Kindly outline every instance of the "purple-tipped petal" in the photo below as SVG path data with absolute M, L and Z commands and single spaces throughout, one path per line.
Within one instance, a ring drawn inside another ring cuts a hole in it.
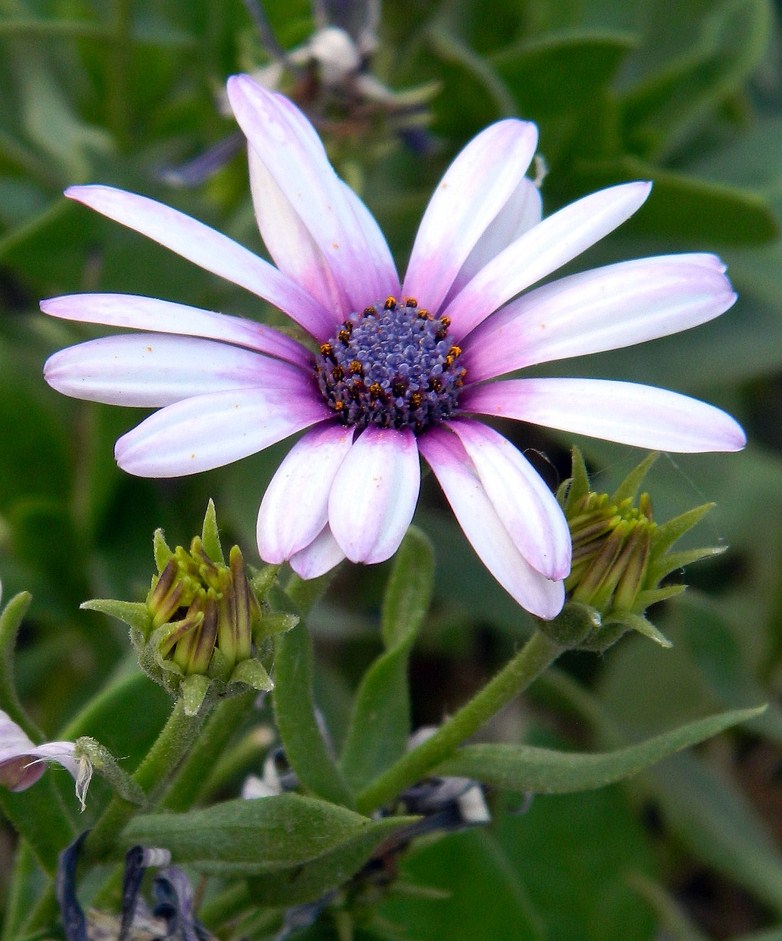
M 588 379 L 546 378 L 501 381 L 466 390 L 460 405 L 467 412 L 510 418 L 571 432 L 649 449 L 686 453 L 740 450 L 746 444 L 746 436 L 736 421 L 723 411 L 698 400 L 666 390 L 633 383 Z
M 477 473 L 461 442 L 453 435 L 443 429 L 435 429 L 419 438 L 419 449 L 432 468 L 455 515 L 466 536 L 485 565 L 500 584 L 521 606 L 538 617 L 550 619 L 558 614 L 564 602 L 564 587 L 562 581 L 549 580 L 530 565 L 516 547 L 487 494 Z
M 141 333 L 95 339 L 53 354 L 43 368 L 46 381 L 60 393 L 81 399 L 124 406 L 157 407 L 168 405 L 185 398 L 226 390 L 254 387 L 273 390 L 279 394 L 284 390 L 296 391 L 307 380 L 301 370 L 287 363 L 241 348 L 197 338 Z
M 259 553 L 263 561 L 280 564 L 312 543 L 327 524 L 329 495 L 333 481 L 352 443 L 354 429 L 340 425 L 318 425 L 306 433 L 287 455 L 276 472 L 263 498 L 258 515 L 257 538 Z
M 556 499 L 537 472 L 512 444 L 488 426 L 476 421 L 452 421 L 447 427 L 459 437 L 480 479 L 486 494 L 516 547 L 533 568 L 549 579 L 562 579 L 569 573 L 571 560 L 571 539 L 568 525 Z
M 567 277 L 526 294 L 484 321 L 465 342 L 464 364 L 472 382 L 492 378 L 534 364 L 628 346 L 684 330 L 706 322 L 725 312 L 737 298 L 714 255 L 688 255 L 655 257 L 620 263 Z
M 251 168 L 255 177 L 253 195 L 262 235 L 279 268 L 307 285 L 327 271 L 334 277 L 331 289 L 332 311 L 339 319 L 374 302 L 390 281 L 395 284 L 396 277 L 387 248 L 375 239 L 380 230 L 368 228 L 364 217 L 358 220 L 355 210 L 356 197 L 347 197 L 345 188 L 330 165 L 318 136 L 303 114 L 287 99 L 263 88 L 246 75 L 229 77 L 227 91 L 234 114 L 265 171 L 261 173 L 258 165 Z M 304 229 L 309 235 L 304 264 L 297 256 L 294 234 L 301 235 Z M 278 218 L 264 206 L 264 191 L 270 179 L 277 188 L 271 197 Z M 315 250 L 321 252 L 323 264 L 315 264 Z M 386 263 L 377 268 L 378 259 L 384 255 Z
M 358 438 L 343 461 L 332 487 L 329 503 L 329 520 L 332 533 L 349 560 L 356 562 L 373 563 L 385 561 L 396 551 L 411 522 L 420 488 L 420 468 L 415 437 L 410 430 L 381 429 L 370 426 Z
M 314 336 L 318 336 L 329 329 L 333 319 L 327 310 L 288 276 L 226 236 L 180 212 L 146 197 L 102 185 L 70 186 L 65 195 L 154 240 L 197 265 L 246 289 L 279 308 Z
M 213 339 L 249 348 L 306 368 L 311 366 L 312 356 L 304 346 L 279 331 L 265 325 L 249 320 L 149 297 L 118 294 L 74 294 L 42 300 L 40 305 L 43 312 L 50 316 L 80 322 Z
M 486 265 L 450 303 L 443 314 L 451 318 L 454 335 L 459 340 L 510 299 L 578 255 L 612 231 L 639 209 L 649 194 L 651 183 L 633 182 L 605 189 L 585 197 L 563 208 L 524 234 Z
M 0 710 L 0 784 L 12 791 L 22 791 L 33 785 L 46 771 L 46 762 L 55 761 L 68 770 L 74 778 L 78 778 L 78 762 L 75 756 L 75 744 L 68 742 L 52 742 L 36 746 L 16 723 L 4 711 Z
M 129 473 L 150 478 L 182 476 L 222 466 L 259 451 L 307 427 L 333 416 L 324 403 L 308 391 L 261 389 L 246 389 L 209 394 L 187 399 L 161 409 L 117 441 L 115 454 L 118 464 Z
M 490 126 L 468 143 L 449 167 L 429 202 L 417 234 L 403 288 L 403 296 L 414 296 L 423 306 L 436 311 L 448 293 L 457 275 L 478 241 L 508 201 L 524 176 L 537 146 L 537 129 L 533 123 L 507 119 Z
M 524 178 L 479 240 L 462 266 L 449 291 L 445 303 L 449 303 L 485 266 L 513 242 L 540 222 L 542 217 L 542 202 L 539 189 L 531 180 Z
M 330 528 L 326 526 L 310 545 L 293 555 L 289 561 L 293 571 L 303 579 L 313 579 L 325 574 L 346 558 L 344 553 L 332 535 Z

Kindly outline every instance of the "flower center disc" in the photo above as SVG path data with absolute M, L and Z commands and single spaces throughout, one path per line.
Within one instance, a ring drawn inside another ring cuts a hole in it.
M 326 402 L 344 424 L 364 428 L 370 425 L 385 428 L 410 428 L 417 433 L 450 417 L 456 410 L 466 370 L 457 364 L 462 350 L 455 345 L 448 331 L 449 318 L 436 318 L 410 297 L 401 305 L 391 296 L 383 304 L 377 304 L 349 317 L 333 337 L 321 345 L 315 366 L 315 377 Z

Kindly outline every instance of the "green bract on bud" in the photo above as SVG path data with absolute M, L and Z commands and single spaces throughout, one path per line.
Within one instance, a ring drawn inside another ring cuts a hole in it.
M 226 563 L 219 538 L 214 507 L 210 500 L 201 535 L 194 537 L 188 550 L 180 546 L 170 550 L 160 529 L 154 534 L 154 553 L 157 570 L 144 603 L 101 600 L 86 602 L 82 607 L 102 611 L 122 620 L 130 626 L 131 639 L 139 653 L 140 664 L 147 674 L 174 694 L 182 696 L 187 714 L 197 712 L 209 691 L 223 695 L 230 686 L 247 686 L 260 690 L 272 689 L 272 682 L 260 658 L 265 652 L 265 642 L 272 634 L 292 628 L 298 620 L 294 615 L 269 613 L 263 599 L 276 578 L 276 566 L 249 577 L 239 546 L 232 547 Z
M 671 553 L 670 548 L 712 508 L 713 504 L 699 506 L 665 523 L 659 524 L 653 519 L 652 503 L 648 493 L 639 493 L 641 482 L 658 455 L 651 454 L 629 474 L 613 494 L 592 492 L 582 454 L 574 448 L 572 459 L 572 476 L 559 488 L 558 497 L 568 522 L 573 546 L 572 569 L 565 581 L 567 602 L 560 616 L 540 628 L 560 642 L 571 633 L 571 623 L 578 625 L 578 631 L 566 645 L 581 649 L 604 650 L 630 628 L 667 647 L 671 643 L 644 615 L 651 604 L 671 597 L 685 590 L 684 584 L 660 585 L 667 575 L 687 564 L 722 552 L 725 547 L 711 547 Z

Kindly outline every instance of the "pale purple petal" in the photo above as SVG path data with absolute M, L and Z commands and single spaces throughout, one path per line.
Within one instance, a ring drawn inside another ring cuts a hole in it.
M 0 710 L 0 784 L 12 791 L 22 791 L 34 784 L 44 773 L 47 761 L 55 761 L 68 770 L 76 780 L 78 773 L 78 763 L 74 754 L 74 744 L 69 742 L 52 742 L 36 746 L 23 731 L 4 711 Z
M 609 233 L 638 210 L 649 194 L 651 183 L 633 182 L 598 191 L 567 206 L 545 219 L 514 242 L 485 266 L 451 302 L 442 313 L 451 318 L 454 336 L 459 340 L 508 300 L 571 260 Z
M 540 222 L 542 217 L 542 203 L 539 189 L 531 180 L 524 178 L 479 240 L 462 266 L 449 291 L 445 303 L 449 303 L 479 272 L 479 271 L 509 245 Z
M 72 186 L 65 191 L 65 195 L 154 240 L 197 265 L 246 289 L 279 308 L 314 336 L 321 335 L 334 319 L 321 304 L 285 274 L 226 236 L 180 212 L 146 197 L 102 185 Z
M 289 561 L 293 571 L 303 579 L 313 579 L 325 574 L 346 558 L 344 553 L 332 535 L 330 528 L 326 526 L 310 545 L 294 554 Z
M 451 421 L 447 427 L 459 437 L 481 481 L 484 490 L 518 550 L 533 568 L 550 579 L 563 579 L 570 571 L 572 544 L 568 525 L 556 499 L 540 476 L 524 457 L 509 441 L 481 422 L 471 421 Z
M 744 447 L 746 439 L 743 431 L 734 419 L 721 410 L 695 399 L 666 390 L 634 383 L 589 379 L 546 378 L 501 381 L 466 390 L 460 404 L 465 411 L 515 419 L 578 434 L 596 437 L 653 450 L 680 452 L 735 451 Z
M 369 426 L 358 438 L 344 459 L 333 484 L 329 501 L 329 520 L 332 532 L 344 553 L 351 561 L 370 563 L 385 561 L 396 551 L 411 522 L 420 488 L 420 468 L 415 437 L 410 430 L 381 429 Z
M 281 399 L 284 391 L 296 392 L 310 378 L 297 367 L 245 349 L 198 338 L 141 333 L 100 338 L 52 354 L 44 368 L 45 380 L 60 393 L 86 400 L 133 407 L 157 407 L 171 404 L 185 398 L 226 390 L 252 387 L 274 390 Z
M 301 231 L 298 219 L 322 254 L 327 269 L 334 277 L 336 290 L 332 312 L 344 318 L 352 311 L 359 310 L 379 299 L 379 292 L 388 280 L 389 270 L 376 267 L 379 245 L 367 241 L 370 232 L 363 219 L 358 220 L 354 208 L 357 197 L 347 198 L 344 185 L 331 166 L 318 136 L 303 114 L 287 99 L 263 88 L 246 75 L 229 77 L 227 91 L 234 114 L 255 153 L 289 206 L 278 222 L 262 209 L 259 219 L 263 238 L 281 270 L 294 274 L 297 280 L 306 274 L 296 256 L 292 238 L 277 240 L 276 225 L 291 226 L 294 231 Z M 256 186 L 253 193 L 257 208 L 264 201 L 260 186 Z M 310 286 L 312 278 L 319 277 L 323 268 L 314 267 L 304 286 Z M 311 263 L 314 255 L 308 246 L 307 259 Z M 275 205 L 281 209 L 279 196 L 275 196 Z
M 537 142 L 537 129 L 533 123 L 509 119 L 491 125 L 468 143 L 449 167 L 430 200 L 417 233 L 403 287 L 403 296 L 414 296 L 424 307 L 437 311 L 460 270 L 478 241 L 520 184 L 534 153 Z
M 243 389 L 193 397 L 168 406 L 155 413 L 117 441 L 114 454 L 120 466 L 129 473 L 150 478 L 182 476 L 222 466 L 259 451 L 307 427 L 332 416 L 324 402 L 308 390 Z
M 419 438 L 419 449 L 432 468 L 455 515 L 467 538 L 487 568 L 502 586 L 522 607 L 541 618 L 550 619 L 558 614 L 564 602 L 564 586 L 562 581 L 552 581 L 535 570 L 518 550 L 489 498 L 471 461 L 459 440 L 449 432 L 442 429 L 433 429 Z
M 736 297 L 715 255 L 664 256 L 620 263 L 564 278 L 526 294 L 484 321 L 466 340 L 463 363 L 472 382 L 492 378 L 534 364 L 633 345 L 693 327 L 719 316 L 733 304 Z
M 312 543 L 327 524 L 329 495 L 333 481 L 352 443 L 354 429 L 340 425 L 328 424 L 317 426 L 306 433 L 287 455 L 276 472 L 263 498 L 258 515 L 257 538 L 259 553 L 263 561 L 280 564 Z
M 65 295 L 41 301 L 41 309 L 49 316 L 80 322 L 213 339 L 249 348 L 306 368 L 311 365 L 312 356 L 304 346 L 274 328 L 249 320 L 149 297 L 119 294 L 96 294 Z

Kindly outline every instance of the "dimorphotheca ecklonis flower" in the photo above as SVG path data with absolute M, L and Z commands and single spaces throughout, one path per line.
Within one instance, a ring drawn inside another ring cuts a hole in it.
M 53 316 L 144 331 L 87 342 L 55 354 L 46 365 L 46 380 L 64 394 L 104 402 L 161 409 L 117 441 L 116 460 L 131 474 L 167 478 L 221 466 L 303 431 L 274 477 L 261 504 L 257 534 L 261 558 L 275 563 L 287 560 L 305 579 L 327 571 L 343 558 L 372 564 L 389 558 L 399 545 L 415 510 L 420 484 L 419 453 L 429 463 L 467 536 L 490 571 L 520 604 L 543 619 L 553 617 L 562 606 L 572 551 L 568 527 L 554 497 L 520 452 L 479 418 L 496 415 L 663 451 L 737 450 L 745 443 L 743 432 L 733 419 L 709 405 L 665 390 L 611 381 L 561 378 L 500 378 L 528 366 L 641 342 L 695 326 L 721 314 L 736 300 L 719 258 L 706 254 L 670 255 L 614 264 L 526 290 L 619 226 L 643 204 L 651 185 L 640 181 L 600 190 L 542 220 L 539 193 L 525 174 L 535 151 L 538 130 L 529 122 L 508 119 L 489 126 L 465 147 L 440 181 L 421 222 L 404 280 L 400 280 L 385 239 L 364 204 L 335 174 L 313 127 L 292 103 L 242 75 L 229 79 L 227 95 L 248 141 L 251 187 L 259 229 L 276 268 L 212 229 L 156 201 L 104 186 L 74 186 L 66 194 L 258 295 L 287 314 L 308 336 L 301 342 L 262 324 L 147 297 L 101 294 L 65 296 L 42 302 L 43 311 Z

